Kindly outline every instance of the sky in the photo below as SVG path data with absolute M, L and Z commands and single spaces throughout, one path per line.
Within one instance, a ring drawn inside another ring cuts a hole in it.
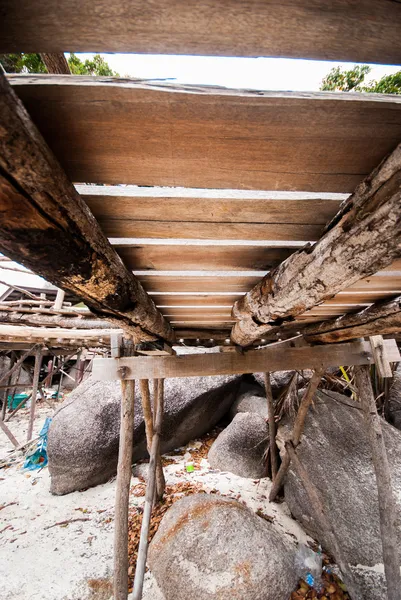
M 189 84 L 218 85 L 231 88 L 290 91 L 318 91 L 322 80 L 333 67 L 351 68 L 354 63 L 345 63 L 296 59 L 215 57 L 123 54 L 102 54 L 112 69 L 122 77 L 127 77 L 150 79 L 171 79 L 179 83 Z M 0 262 L 0 280 L 16 285 L 39 286 L 44 281 L 37 276 L 3 270 Z M 400 66 L 372 65 L 372 71 L 365 81 L 377 80 L 385 75 L 394 73 L 400 70 Z M 76 53 L 83 61 L 93 56 L 93 54 Z M 0 294 L 5 290 L 4 285 L 0 284 Z M 13 266 L 8 262 L 6 266 Z
M 156 55 L 116 54 L 102 54 L 112 69 L 121 76 L 150 79 L 171 78 L 179 83 L 194 84 L 217 85 L 233 88 L 272 90 L 318 91 L 323 78 L 333 67 L 338 66 L 345 68 L 351 68 L 355 63 L 345 63 L 296 59 L 268 58 L 248 58 Z M 400 66 L 372 65 L 372 71 L 365 81 L 377 80 L 385 75 L 394 73 L 400 70 Z M 90 58 L 94 54 L 76 54 L 83 60 Z

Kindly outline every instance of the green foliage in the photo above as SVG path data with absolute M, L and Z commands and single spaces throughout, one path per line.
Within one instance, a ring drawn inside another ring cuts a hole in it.
M 46 67 L 39 54 L 20 53 L 18 54 L 4 54 L 0 55 L 0 62 L 7 73 L 47 73 Z M 88 59 L 84 62 L 77 56 L 73 52 L 68 59 L 68 63 L 72 74 L 77 75 L 117 76 L 120 76 L 112 70 L 104 59 L 98 54 L 94 55 L 92 59 Z
M 5 71 L 9 73 L 46 73 L 47 70 L 39 54 L 27 54 L 19 53 L 17 54 L 10 54 L 6 55 L 4 54 L 0 55 L 0 61 L 3 66 Z
M 354 91 L 370 93 L 397 94 L 401 94 L 401 71 L 394 74 L 385 76 L 378 81 L 374 81 L 364 86 L 365 77 L 371 72 L 371 68 L 367 65 L 355 65 L 351 70 L 342 70 L 338 67 L 333 68 L 323 80 L 320 89 L 324 91 L 341 91 L 348 92 L 352 90 Z
M 119 76 L 118 73 L 114 72 L 109 66 L 107 62 L 98 54 L 94 55 L 93 59 L 88 59 L 83 63 L 73 52 L 68 59 L 68 63 L 72 74 L 79 75 L 86 75 L 109 76 Z
M 333 68 L 323 80 L 320 89 L 324 91 L 343 91 L 347 92 L 353 90 L 358 90 L 359 92 L 360 84 L 364 82 L 365 77 L 372 69 L 367 65 L 355 65 L 353 69 L 347 71 L 343 71 L 338 67 Z

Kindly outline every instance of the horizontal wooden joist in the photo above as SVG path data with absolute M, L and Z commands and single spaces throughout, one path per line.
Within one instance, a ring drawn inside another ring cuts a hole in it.
M 114 246 L 128 268 L 134 270 L 176 270 L 185 271 L 200 270 L 204 271 L 217 270 L 227 271 L 256 270 L 270 270 L 279 264 L 295 250 L 291 247 L 281 247 L 245 246 L 236 245 L 229 246 L 201 245 L 156 245 Z
M 208 190 L 185 188 L 143 188 L 135 186 L 98 186 L 76 185 L 76 189 L 87 203 L 107 236 L 111 238 L 168 238 L 219 240 L 254 240 L 313 241 L 319 238 L 327 221 L 334 217 L 341 203 L 347 196 L 343 194 L 322 194 L 287 192 L 249 192 L 241 190 Z
M 72 181 L 77 182 L 116 184 L 136 184 L 144 186 L 182 186 L 194 188 L 224 188 L 266 190 L 299 190 L 317 192 L 352 192 L 357 184 L 394 148 L 401 138 L 401 98 L 397 96 L 319 92 L 313 93 L 285 92 L 250 92 L 209 87 L 192 87 L 166 83 L 152 85 L 133 81 L 80 76 L 18 75 L 9 79 L 30 113 L 32 118 Z M 161 205 L 159 210 L 163 221 L 167 213 Z
M 373 63 L 400 64 L 401 48 L 399 33 L 401 26 L 401 9 L 396 1 L 383 3 L 364 0 L 345 2 L 293 0 L 290 4 L 271 0 L 250 0 L 243 2 L 236 0 L 200 0 L 195 3 L 184 3 L 179 0 L 156 0 L 150 3 L 134 0 L 128 3 L 123 0 L 96 0 L 96 11 L 89 0 L 77 0 L 55 3 L 48 0 L 25 1 L 23 12 L 14 0 L 2 0 L 0 16 L 0 52 L 58 52 L 68 50 L 78 52 L 119 52 L 233 56 L 273 56 Z
M 367 341 L 312 347 L 298 347 L 292 348 L 285 344 L 281 349 L 278 343 L 259 350 L 251 350 L 245 353 L 216 353 L 161 357 L 135 357 L 116 359 L 95 359 L 93 365 L 93 378 L 101 380 L 126 379 L 144 379 L 223 375 L 297 369 L 312 369 L 343 365 L 371 364 L 373 360 L 371 346 Z M 388 360 L 395 362 L 400 361 L 400 353 L 394 340 L 384 340 Z
M 86 303 L 99 316 L 118 321 L 137 341 L 161 338 L 171 341 L 174 336 L 170 326 L 147 295 L 139 281 L 126 268 L 107 240 L 87 206 L 80 197 L 35 127 L 21 102 L 15 94 L 4 76 L 0 74 L 0 251 L 24 265 L 59 287 L 72 292 Z
M 338 214 L 328 226 L 325 235 L 313 246 L 307 246 L 294 254 L 268 275 L 234 305 L 233 316 L 239 321 L 232 330 L 232 341 L 244 347 L 256 339 L 264 336 L 271 328 L 293 319 L 361 279 L 386 267 L 399 257 L 401 252 L 401 143 L 372 173 L 368 178 L 357 187 L 354 193 L 342 206 Z

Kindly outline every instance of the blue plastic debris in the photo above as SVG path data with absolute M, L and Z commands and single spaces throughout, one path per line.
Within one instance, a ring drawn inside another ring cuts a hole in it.
M 39 434 L 40 438 L 37 444 L 37 447 L 27 455 L 23 467 L 24 470 L 34 470 L 42 468 L 46 466 L 48 462 L 47 451 L 47 440 L 49 427 L 52 420 L 49 416 L 45 421 L 45 422 Z

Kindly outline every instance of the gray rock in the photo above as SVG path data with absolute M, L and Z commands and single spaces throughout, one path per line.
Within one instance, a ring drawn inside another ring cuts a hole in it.
M 268 414 L 267 401 L 265 396 L 262 392 L 258 393 L 254 391 L 246 391 L 241 393 L 235 401 L 230 410 L 230 416 L 233 420 L 236 414 L 249 412 L 258 414 L 266 419 L 268 418 Z
M 360 565 L 355 571 L 357 579 L 365 590 L 365 600 L 384 600 L 386 596 L 383 577 L 371 568 L 383 562 L 379 521 L 376 481 L 371 460 L 368 437 L 365 430 L 363 413 L 359 404 L 347 397 L 334 392 L 318 392 L 315 398 L 315 409 L 308 414 L 304 435 L 297 452 L 301 461 L 319 492 L 346 559 L 354 566 Z M 316 520 L 310 511 L 310 504 L 303 487 L 295 472 L 291 468 L 285 481 L 285 499 L 292 513 L 310 535 L 321 542 L 326 549 L 333 553 L 333 548 L 320 529 Z M 401 433 L 383 420 L 382 427 L 392 474 L 393 486 L 398 503 L 398 545 L 401 546 Z M 280 436 L 287 433 L 280 428 Z
M 387 413 L 388 420 L 398 429 L 401 430 L 401 363 L 398 363 L 397 369 L 394 373 L 394 376 L 391 387 L 389 391 L 389 397 Z
M 54 417 L 49 432 L 48 445 L 49 467 L 51 478 L 51 492 L 60 495 L 106 482 L 117 471 L 120 418 L 121 384 L 117 381 L 95 381 L 90 378 L 77 387 L 68 397 Z M 182 378 L 165 380 L 165 408 L 162 432 L 162 452 L 167 452 L 183 445 L 207 432 L 227 413 L 235 399 L 241 382 L 241 377 L 226 376 L 228 377 Z M 134 451 L 133 462 L 147 456 L 144 424 L 139 389 L 136 387 L 135 402 Z
M 148 557 L 149 566 L 167 600 L 288 600 L 296 585 L 297 578 L 294 566 L 295 546 L 285 538 L 269 523 L 257 516 L 243 505 L 233 500 L 213 495 L 199 494 L 184 498 L 173 505 L 166 513 L 150 546 Z
M 260 478 L 266 476 L 266 462 L 263 458 L 263 456 L 268 444 L 268 426 L 264 418 L 255 413 L 238 413 L 230 424 L 219 435 L 209 450 L 208 459 L 211 467 L 223 471 L 228 471 L 242 477 L 251 478 Z
M 284 388 L 288 385 L 295 371 L 279 371 L 277 372 L 272 372 L 270 375 L 270 379 L 273 396 L 276 398 Z M 298 376 L 298 387 L 304 387 L 306 383 L 311 379 L 313 371 L 309 370 L 302 370 Z M 254 377 L 258 384 L 264 388 L 264 373 L 255 373 Z

